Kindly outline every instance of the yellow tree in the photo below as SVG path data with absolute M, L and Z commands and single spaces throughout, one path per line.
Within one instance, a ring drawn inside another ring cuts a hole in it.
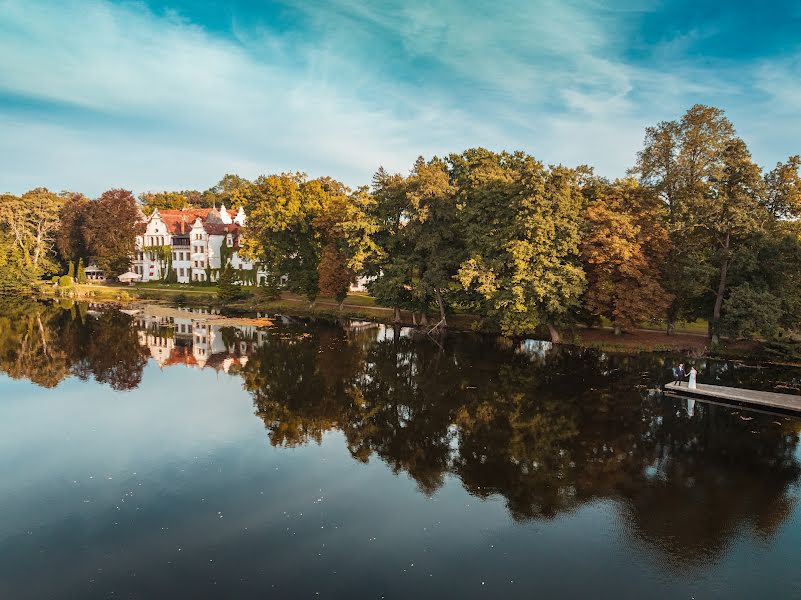
M 594 314 L 608 318 L 612 321 L 616 334 L 620 334 L 623 328 L 635 327 L 640 322 L 662 318 L 672 299 L 660 283 L 670 245 L 662 214 L 664 208 L 656 198 L 633 180 L 629 179 L 606 186 L 588 206 L 586 212 L 586 230 L 581 249 L 588 285 L 584 300 L 586 308 Z

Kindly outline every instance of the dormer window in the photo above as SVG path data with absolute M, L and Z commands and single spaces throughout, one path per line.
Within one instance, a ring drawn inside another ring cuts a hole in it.
M 227 236 L 226 243 L 228 247 L 233 247 L 233 238 L 232 234 L 229 233 Z

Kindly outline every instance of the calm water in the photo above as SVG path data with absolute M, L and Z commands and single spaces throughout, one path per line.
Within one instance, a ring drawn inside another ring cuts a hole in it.
M 681 357 L 664 354 L 612 355 L 533 342 L 514 342 L 455 334 L 438 340 L 364 323 L 314 323 L 279 318 L 268 328 L 218 326 L 187 312 L 152 309 L 134 315 L 83 306 L 0 305 L 0 598 L 270 598 L 797 597 L 801 595 L 800 421 L 716 406 L 663 399 L 651 392 Z M 698 361 L 700 380 L 767 389 L 797 389 L 801 371 Z

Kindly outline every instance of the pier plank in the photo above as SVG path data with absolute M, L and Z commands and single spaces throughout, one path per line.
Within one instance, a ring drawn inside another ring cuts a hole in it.
M 784 412 L 801 413 L 801 396 L 795 395 L 738 388 L 698 383 L 696 389 L 689 389 L 686 382 L 676 383 L 672 382 L 665 385 L 663 389 L 668 394 L 694 398 L 702 400 L 707 399 L 711 401 L 725 402 L 745 406 L 763 407 Z

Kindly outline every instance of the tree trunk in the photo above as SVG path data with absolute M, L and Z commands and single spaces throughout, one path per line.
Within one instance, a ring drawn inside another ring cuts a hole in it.
M 396 325 L 401 323 L 401 315 L 400 308 L 396 306 L 395 308 L 394 306 L 394 316 L 393 321 Z
M 420 326 L 423 327 L 428 327 L 429 323 L 428 318 L 426 312 L 422 312 L 421 315 L 420 322 Z
M 338 305 L 338 311 L 341 312 L 342 312 L 345 301 L 346 300 L 342 300 Z
M 615 336 L 619 336 L 622 335 L 622 330 L 621 326 L 617 323 L 614 323 L 613 328 L 613 332 Z
M 667 330 L 666 334 L 670 336 L 675 335 L 675 320 L 669 319 L 667 323 Z
M 441 321 L 440 327 L 447 328 L 446 314 L 444 302 L 441 295 L 439 289 L 435 289 L 435 294 L 439 307 L 440 311 Z
M 719 342 L 719 324 L 723 300 L 726 291 L 727 281 L 727 275 L 730 259 L 728 255 L 730 244 L 730 234 L 727 232 L 724 246 L 725 256 L 721 266 L 719 283 L 716 295 L 712 319 L 710 326 L 710 341 L 711 345 L 716 346 Z
M 416 313 L 413 311 L 411 311 L 412 317 L 413 326 L 415 326 L 416 328 L 417 324 Z
M 552 343 L 561 343 L 561 336 L 559 332 L 553 324 L 549 322 L 547 325 L 550 335 Z

